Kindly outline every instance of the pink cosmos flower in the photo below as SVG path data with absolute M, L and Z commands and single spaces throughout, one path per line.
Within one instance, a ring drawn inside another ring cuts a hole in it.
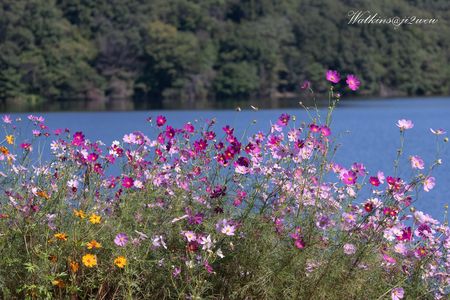
M 4 115 L 2 118 L 3 122 L 7 124 L 11 124 L 12 122 L 10 115 Z
M 411 167 L 414 169 L 424 169 L 424 163 L 423 159 L 418 156 L 411 156 L 410 159 L 411 163 Z
M 157 115 L 156 122 L 157 126 L 159 127 L 163 126 L 166 122 L 167 120 L 164 116 L 160 115 L 158 117 Z
M 366 170 L 365 166 L 361 163 L 356 163 L 356 162 L 352 164 L 352 171 L 353 171 L 358 175 L 364 175 Z
M 326 73 L 326 79 L 331 82 L 334 83 L 338 83 L 340 80 L 340 76 L 338 72 L 334 70 L 328 70 Z
M 59 128 L 54 130 L 53 129 L 53 134 L 57 136 L 61 134 L 63 131 L 63 129 Z
M 359 88 L 360 84 L 360 82 L 358 78 L 355 75 L 351 74 L 349 75 L 347 75 L 347 77 L 346 82 L 350 89 L 354 91 L 355 91 Z
M 235 231 L 235 227 L 229 224 L 228 224 L 224 226 L 221 231 L 222 233 L 229 236 L 233 236 Z
M 77 146 L 79 146 L 83 144 L 85 140 L 85 137 L 82 132 L 76 132 L 73 136 L 72 145 Z
M 283 126 L 287 126 L 290 119 L 290 115 L 285 113 L 283 113 L 279 118 L 277 122 L 278 125 Z
M 396 259 L 386 254 L 383 254 L 383 259 L 386 263 L 390 264 L 394 264 L 396 263 Z
M 405 130 L 413 128 L 414 126 L 413 122 L 411 120 L 401 119 L 399 119 L 396 125 L 401 129 L 399 130 Z
M 446 131 L 445 130 L 441 128 L 437 129 L 433 130 L 435 129 L 430 128 L 430 130 L 433 134 L 438 135 L 442 135 L 446 133 Z
M 125 176 L 124 176 L 122 180 L 122 186 L 126 188 L 131 188 L 132 186 L 133 188 L 134 182 L 133 178 Z
M 188 242 L 194 241 L 196 240 L 196 236 L 194 232 L 190 231 L 185 231 L 187 232 L 183 232 L 183 236 L 184 235 Z
M 26 151 L 32 151 L 32 145 L 29 143 L 22 143 L 21 142 L 20 147 Z
M 380 185 L 380 179 L 379 181 L 378 177 L 375 177 L 374 176 L 370 177 L 370 180 L 369 180 L 372 185 L 377 187 L 378 186 Z
M 432 189 L 434 188 L 435 184 L 435 178 L 430 176 L 428 176 L 424 181 L 424 189 L 427 193 L 428 192 Z
M 114 240 L 114 242 L 117 246 L 124 247 L 128 242 L 128 236 L 124 233 L 120 233 L 118 234 L 117 234 Z
M 301 237 L 300 237 L 296 239 L 295 238 L 294 245 L 299 249 L 304 249 L 305 247 L 305 243 Z
M 383 184 L 386 178 L 385 177 L 384 172 L 380 171 L 377 172 L 377 177 L 379 180 L 381 184 Z
M 404 295 L 404 289 L 400 287 L 393 289 L 391 294 L 392 300 L 398 300 L 403 299 Z
M 316 133 L 320 131 L 320 127 L 318 125 L 314 124 L 310 124 L 309 127 L 311 132 L 312 132 Z
M 355 172 L 352 171 L 348 171 L 342 175 L 342 179 L 344 183 L 348 185 L 352 185 L 356 183 L 357 176 Z
M 189 133 L 193 133 L 195 129 L 193 125 L 190 123 L 186 123 L 184 126 L 184 130 Z
M 94 153 L 92 153 L 87 156 L 87 160 L 90 162 L 94 162 L 97 161 L 98 157 L 99 157 L 98 154 Z
M 204 264 L 205 270 L 209 273 L 213 273 L 213 269 L 211 265 L 209 264 L 207 260 L 205 260 Z
M 331 133 L 331 132 L 330 128 L 324 125 L 325 126 L 321 126 L 320 129 L 322 135 L 326 137 L 330 135 Z
M 302 83 L 301 88 L 302 89 L 309 89 L 311 86 L 311 82 L 307 80 L 306 80 Z
M 250 161 L 248 158 L 244 157 L 239 157 L 235 162 L 234 164 L 236 173 L 241 174 L 248 174 L 250 171 L 249 167 L 250 165 Z

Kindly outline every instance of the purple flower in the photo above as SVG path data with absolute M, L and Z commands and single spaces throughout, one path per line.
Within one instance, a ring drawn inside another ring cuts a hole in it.
M 120 233 L 118 234 L 117 234 L 114 240 L 114 242 L 117 246 L 124 247 L 128 242 L 128 236 L 124 233 Z

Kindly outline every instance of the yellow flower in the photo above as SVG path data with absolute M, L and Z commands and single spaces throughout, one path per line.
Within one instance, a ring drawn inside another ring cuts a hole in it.
M 5 147 L 4 146 L 0 146 L 0 152 L 5 155 L 8 155 L 9 154 L 9 150 Z
M 93 241 L 88 242 L 86 245 L 88 249 L 98 249 L 102 247 L 101 243 L 100 243 L 95 240 L 91 240 Z
M 54 237 L 59 240 L 67 241 L 67 234 L 65 233 L 57 233 L 53 235 L 55 236 Z
M 122 268 L 124 268 L 125 267 L 127 263 L 127 259 L 123 256 L 118 256 L 114 261 L 114 263 L 117 267 Z
M 82 261 L 85 266 L 90 268 L 96 266 L 97 264 L 97 259 L 95 255 L 89 254 L 87 254 L 82 257 Z
M 6 138 L 6 142 L 11 145 L 14 144 L 14 136 L 12 135 L 8 135 L 4 138 Z
M 79 264 L 78 263 L 74 261 L 70 261 L 69 265 L 72 272 L 75 273 L 77 272 L 79 268 Z
M 97 215 L 93 213 L 93 214 L 90 215 L 89 221 L 93 224 L 100 224 L 101 220 L 101 216 Z
M 44 191 L 38 191 L 36 194 L 40 197 L 45 198 L 47 200 L 50 198 L 48 194 Z
M 52 281 L 52 284 L 55 286 L 60 287 L 58 288 L 63 288 L 65 285 L 63 280 L 60 279 L 56 279 Z
M 81 210 L 78 210 L 74 209 L 74 214 L 75 216 L 80 218 L 81 219 L 87 218 L 86 217 L 86 215 L 83 210 L 79 209 Z

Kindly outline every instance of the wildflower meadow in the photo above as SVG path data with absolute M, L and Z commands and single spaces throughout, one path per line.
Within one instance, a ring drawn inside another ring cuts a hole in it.
M 416 154 L 409 157 L 409 165 L 399 166 L 400 159 L 404 154 L 403 141 L 415 133 L 413 120 L 403 119 L 391 125 L 399 134 L 397 157 L 391 170 L 367 170 L 363 161 L 341 166 L 334 158 L 339 141 L 332 128 L 333 112 L 348 90 L 355 91 L 362 85 L 355 75 L 342 75 L 330 69 L 325 76 L 329 84 L 329 106 L 325 114 L 317 108 L 306 108 L 310 119 L 300 120 L 293 115 L 283 114 L 269 124 L 267 131 L 247 135 L 227 125 L 219 129 L 214 120 L 189 123 L 175 129 L 164 115 L 148 116 L 148 131 L 129 133 L 108 145 L 91 139 L 84 133 L 75 129 L 49 128 L 42 116 L 29 115 L 26 120 L 3 115 L 0 152 L 0 298 L 5 299 L 394 299 L 448 299 L 450 292 L 450 229 L 447 223 L 414 208 L 419 194 L 425 194 L 435 186 L 434 169 L 443 163 L 440 152 L 447 140 L 445 129 L 432 129 L 428 134 L 436 136 L 436 160 L 426 161 Z M 399 178 L 399 167 L 411 169 L 409 178 Z M 303 92 L 313 95 L 312 82 L 302 84 Z

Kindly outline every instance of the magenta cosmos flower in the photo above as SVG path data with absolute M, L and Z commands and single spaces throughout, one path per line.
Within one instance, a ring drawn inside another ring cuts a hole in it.
M 351 90 L 355 91 L 359 88 L 360 84 L 360 82 L 358 78 L 355 75 L 351 74 L 349 75 L 347 75 L 347 77 L 346 82 L 348 86 Z
M 399 119 L 396 125 L 401 129 L 399 130 L 405 130 L 413 128 L 414 126 L 413 122 L 411 120 L 401 119 Z
M 285 113 L 283 113 L 279 118 L 277 122 L 278 125 L 283 126 L 287 126 L 290 119 L 290 115 Z
M 347 171 L 347 172 L 343 174 L 342 179 L 344 183 L 348 185 L 352 185 L 356 183 L 357 176 L 355 172 L 351 171 Z
M 326 79 L 331 82 L 334 83 L 338 83 L 340 80 L 340 76 L 338 72 L 334 70 L 328 70 L 326 73 Z
M 81 132 L 75 132 L 75 134 L 73 136 L 72 145 L 77 146 L 79 146 L 83 144 L 85 140 L 85 137 L 83 133 Z
M 124 177 L 122 180 L 122 186 L 126 188 L 130 188 L 134 185 L 134 181 L 133 178 L 125 176 Z
M 396 300 L 403 299 L 404 295 L 404 289 L 400 287 L 393 289 L 391 294 L 392 300 Z
M 124 233 L 120 233 L 118 234 L 117 234 L 114 240 L 114 242 L 117 246 L 124 247 L 128 242 L 128 236 Z
M 321 126 L 320 129 L 322 135 L 325 136 L 325 137 L 330 135 L 331 133 L 331 132 L 330 128 L 324 125 L 325 126 Z
M 157 126 L 159 127 L 163 126 L 166 122 L 167 120 L 164 116 L 160 115 L 158 117 L 157 115 L 156 122 Z

